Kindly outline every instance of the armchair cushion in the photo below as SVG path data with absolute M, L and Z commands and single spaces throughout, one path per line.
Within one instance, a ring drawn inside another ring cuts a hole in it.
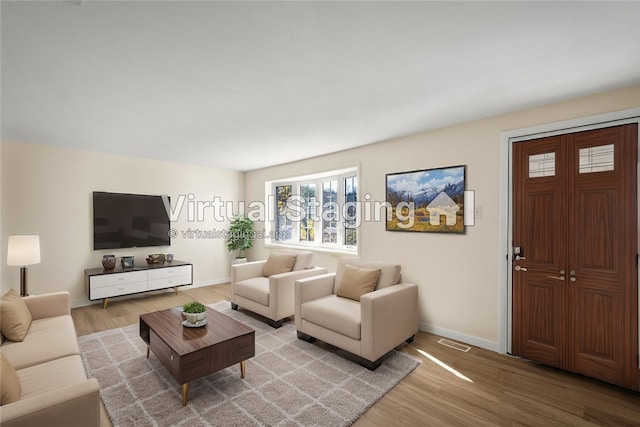
M 268 277 L 277 274 L 291 272 L 293 268 L 296 261 L 296 255 L 292 253 L 280 252 L 272 252 L 269 256 L 263 268 L 263 276 Z
M 247 279 L 235 284 L 235 294 L 261 304 L 265 306 L 269 306 L 269 279 L 264 277 L 256 277 L 254 278 Z
M 0 353 L 0 405 L 8 404 L 19 400 L 21 396 L 21 385 L 20 380 L 16 372 L 4 355 L 5 354 Z
M 19 342 L 23 341 L 31 325 L 32 317 L 30 312 L 27 306 L 15 290 L 11 289 L 0 299 L 0 306 L 1 318 L 0 316 L 2 334 L 9 340 Z
M 361 336 L 361 307 L 360 303 L 350 299 L 342 298 L 333 294 L 328 296 L 319 298 L 302 304 L 301 311 L 302 318 L 307 321 L 324 327 L 340 334 L 347 336 L 356 340 L 360 340 Z
M 361 268 L 350 265 L 345 265 L 341 281 L 338 285 L 338 288 L 336 294 L 340 297 L 348 298 L 359 302 L 361 296 L 374 290 L 376 286 L 379 277 L 381 273 L 381 269 L 373 269 Z

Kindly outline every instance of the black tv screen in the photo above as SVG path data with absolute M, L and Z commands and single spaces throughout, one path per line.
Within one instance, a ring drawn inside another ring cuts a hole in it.
M 139 247 L 166 246 L 170 245 L 169 231 L 171 226 L 168 213 L 161 196 L 100 192 L 93 192 L 93 210 L 94 250 Z

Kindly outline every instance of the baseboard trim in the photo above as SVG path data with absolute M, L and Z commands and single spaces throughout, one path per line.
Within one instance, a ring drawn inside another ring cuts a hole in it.
M 229 283 L 230 281 L 230 276 L 225 278 L 221 278 L 203 281 L 194 282 L 192 285 L 182 286 L 179 289 L 184 290 L 208 286 Z M 158 290 L 118 297 L 110 298 L 110 301 L 116 301 L 125 299 L 138 298 L 164 292 L 174 292 L 173 288 Z M 72 300 L 70 303 L 72 309 L 98 304 L 102 304 L 102 300 L 91 301 L 85 298 L 80 300 Z
M 492 351 L 498 352 L 498 343 L 478 337 L 469 335 L 459 332 L 436 326 L 422 322 L 419 322 L 419 328 L 420 330 L 471 345 Z

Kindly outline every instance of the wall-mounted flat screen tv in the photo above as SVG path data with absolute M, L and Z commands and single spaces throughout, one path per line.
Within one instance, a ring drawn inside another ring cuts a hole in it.
M 94 250 L 140 247 L 165 246 L 170 245 L 169 231 L 170 227 L 170 220 L 162 196 L 100 192 L 93 192 L 93 210 Z

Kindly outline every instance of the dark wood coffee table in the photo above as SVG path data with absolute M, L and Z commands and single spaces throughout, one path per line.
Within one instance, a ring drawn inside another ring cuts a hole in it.
M 217 311 L 207 307 L 207 325 L 195 328 L 182 326 L 181 307 L 140 315 L 140 335 L 147 345 L 147 359 L 150 349 L 182 387 L 182 403 L 184 407 L 187 403 L 189 382 L 230 366 L 236 363 L 240 363 L 241 378 L 245 377 L 245 361 L 255 355 L 255 330 Z

